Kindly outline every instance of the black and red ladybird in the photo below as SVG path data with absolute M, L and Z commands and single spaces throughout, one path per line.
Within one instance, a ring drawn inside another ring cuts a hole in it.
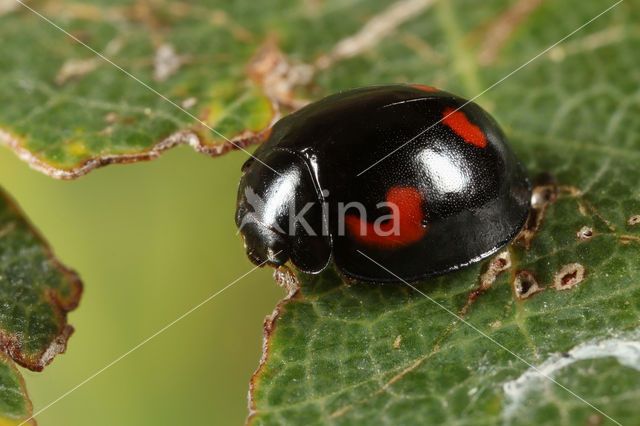
M 332 95 L 297 111 L 276 123 L 268 139 L 244 165 L 239 188 L 236 218 L 249 258 L 256 264 L 266 263 L 277 267 L 289 261 L 298 269 L 307 273 L 319 273 L 333 261 L 340 272 L 350 278 L 371 282 L 415 281 L 459 269 L 488 257 L 513 240 L 524 224 L 530 209 L 531 186 L 527 172 L 510 148 L 505 136 L 491 116 L 476 104 L 446 92 L 419 85 L 389 85 L 355 89 Z M 381 264 L 393 274 L 377 266 L 363 254 Z

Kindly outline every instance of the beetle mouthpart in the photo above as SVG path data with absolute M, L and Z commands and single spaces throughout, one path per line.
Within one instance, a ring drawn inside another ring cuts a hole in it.
M 238 218 L 242 226 L 238 228 L 243 238 L 246 251 L 251 262 L 259 266 L 266 264 L 275 267 L 283 266 L 289 259 L 289 253 L 287 241 L 285 237 L 261 224 L 251 213 L 244 211 Z
M 258 266 L 268 265 L 272 267 L 277 268 L 285 264 L 289 259 L 288 254 L 282 249 L 275 251 L 272 248 L 268 248 L 265 253 L 254 249 L 247 245 L 246 251 L 247 255 L 251 262 Z
M 247 255 L 250 261 L 257 266 L 263 266 L 267 265 L 272 267 L 277 268 L 285 264 L 288 259 L 281 259 L 276 256 L 280 253 L 274 253 L 273 257 L 269 256 L 265 257 L 258 253 L 250 249 L 247 250 Z
M 267 263 L 271 266 L 278 267 L 283 265 L 288 261 L 288 256 L 284 250 L 275 251 L 271 248 L 267 248 Z

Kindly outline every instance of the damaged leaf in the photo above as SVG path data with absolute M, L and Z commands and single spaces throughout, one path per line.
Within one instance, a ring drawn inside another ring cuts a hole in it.
M 67 323 L 66 314 L 77 306 L 82 290 L 82 285 L 76 273 L 62 265 L 53 255 L 47 244 L 37 232 L 28 222 L 8 195 L 0 191 L 0 349 L 19 364 L 31 370 L 40 371 L 53 360 L 56 355 L 65 351 L 67 340 L 73 331 L 73 327 Z
M 80 3 L 32 1 L 27 5 L 67 31 L 67 35 L 25 7 L 18 5 L 0 13 L 0 130 L 0 142 L 8 146 L 33 167 L 55 178 L 75 179 L 98 167 L 113 163 L 127 163 L 157 158 L 163 151 L 180 144 L 188 144 L 198 151 L 210 155 L 219 155 L 231 149 L 243 148 L 264 139 L 265 131 L 277 114 L 277 106 L 248 75 L 245 69 L 264 38 L 264 29 L 246 28 L 244 22 L 256 22 L 252 11 L 262 8 L 247 8 L 247 2 L 227 2 L 224 11 L 218 1 L 199 4 L 156 2 L 152 6 L 129 1 L 113 3 L 94 0 Z M 86 44 L 140 80 L 135 80 L 79 43 Z
M 458 272 L 415 285 L 422 294 L 405 285 L 346 284 L 332 269 L 316 276 L 298 275 L 300 289 L 277 307 L 265 323 L 264 357 L 251 382 L 249 425 L 284 424 L 565 424 L 633 424 L 640 416 L 640 407 L 632 402 L 639 397 L 640 348 L 638 344 L 640 298 L 640 229 L 635 220 L 640 214 L 640 101 L 638 97 L 640 57 L 635 53 L 640 36 L 634 23 L 640 18 L 638 0 L 623 2 L 476 100 L 493 112 L 533 176 L 545 176 L 538 189 L 534 213 L 523 236 L 508 247 L 508 257 L 491 259 Z M 502 1 L 477 3 L 459 0 L 437 3 L 408 22 L 369 53 L 326 68 L 319 79 L 328 92 L 345 85 L 364 85 L 381 78 L 388 81 L 416 81 L 443 86 L 470 99 L 614 3 L 516 1 L 505 9 Z M 407 53 L 412 47 L 429 45 L 433 61 L 419 60 Z M 579 398 L 540 375 L 536 368 L 568 388 Z

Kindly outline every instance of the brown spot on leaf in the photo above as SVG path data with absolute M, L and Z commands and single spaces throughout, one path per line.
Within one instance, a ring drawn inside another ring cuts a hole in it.
M 436 2 L 435 0 L 401 0 L 390 3 L 388 7 L 378 14 L 372 17 L 355 33 L 338 41 L 331 51 L 321 56 L 315 61 L 315 65 L 318 70 L 324 70 L 336 63 L 350 58 L 358 56 L 370 50 L 378 45 L 380 41 L 394 33 L 396 29 L 406 22 L 417 18 Z
M 562 62 L 569 56 L 579 54 L 585 52 L 591 52 L 599 48 L 612 44 L 617 43 L 624 39 L 626 33 L 623 25 L 613 25 L 609 27 L 569 41 L 555 46 L 549 51 L 547 57 L 554 62 Z
M 502 326 L 502 321 L 498 320 L 495 321 L 489 324 L 490 327 L 494 329 L 496 329 Z
M 602 424 L 603 422 L 603 417 L 599 414 L 595 413 L 588 416 L 587 420 L 587 424 L 590 426 L 597 426 Z
M 500 274 L 505 271 L 511 268 L 511 257 L 508 250 L 503 250 L 494 257 L 489 264 L 485 272 L 480 277 L 480 282 L 477 288 L 470 294 L 464 307 L 460 311 L 459 315 L 464 316 L 468 311 L 471 305 L 478 296 L 490 288 Z
M 569 290 L 575 287 L 584 281 L 586 274 L 585 267 L 579 263 L 569 263 L 571 264 L 564 265 L 556 274 L 553 279 L 553 288 L 560 291 Z
M 114 129 L 115 128 L 111 125 L 110 125 L 108 126 L 107 126 L 103 129 L 100 131 L 96 133 L 99 135 L 109 135 L 113 133 Z
M 484 290 L 488 289 L 495 281 L 499 274 L 507 270 L 511 267 L 511 256 L 508 250 L 504 250 L 499 253 L 493 258 L 486 271 L 481 275 L 480 280 L 480 288 Z
M 584 204 L 579 201 L 578 202 L 578 207 L 579 213 L 583 216 L 587 216 L 587 211 L 584 205 Z
M 166 81 L 171 76 L 177 72 L 183 64 L 187 63 L 190 59 L 190 57 L 186 55 L 179 55 L 173 46 L 165 43 L 159 46 L 156 51 L 153 61 L 154 67 L 153 77 L 155 81 L 160 82 Z
M 640 224 L 640 215 L 634 215 L 630 217 L 629 218 L 627 221 L 627 225 L 632 226 L 634 226 Z
M 314 72 L 313 67 L 307 64 L 294 64 L 278 47 L 275 38 L 269 38 L 258 50 L 250 60 L 247 71 L 251 79 L 263 88 L 264 92 L 276 105 L 292 109 L 297 109 L 307 104 L 307 100 L 297 98 L 295 91 L 298 87 L 307 85 L 311 82 Z
M 523 242 L 526 249 L 529 250 L 531 246 L 531 243 L 541 226 L 546 213 L 548 206 L 557 199 L 557 188 L 554 177 L 547 173 L 541 173 L 534 180 L 534 187 L 532 191 L 531 204 L 531 209 L 527 220 L 519 235 L 516 237 L 515 242 Z
M 544 0 L 520 0 L 511 4 L 509 8 L 489 24 L 487 33 L 478 51 L 478 61 L 481 65 L 486 66 L 495 62 L 498 55 L 513 33 L 523 21 L 528 16 L 540 6 Z
M 79 79 L 96 69 L 100 63 L 100 59 L 96 57 L 91 58 L 78 60 L 79 59 L 70 59 L 63 63 L 54 80 L 57 85 L 61 85 L 72 79 Z
M 110 112 L 103 117 L 104 121 L 108 123 L 114 123 L 118 121 L 119 117 L 119 115 L 118 114 L 114 112 Z
M 181 106 L 186 109 L 192 108 L 194 106 L 198 103 L 198 99 L 195 97 L 189 97 L 182 102 Z
M 347 405 L 331 413 L 330 418 L 333 419 L 337 418 L 341 416 L 353 408 L 352 405 Z
M 548 173 L 540 173 L 533 179 L 534 187 L 532 193 L 532 207 L 540 208 L 556 200 L 557 196 L 558 188 L 556 184 L 556 180 L 554 176 Z
M 213 10 L 210 19 L 213 24 L 217 26 L 227 28 L 231 33 L 233 37 L 241 41 L 246 42 L 251 42 L 255 40 L 255 36 L 249 31 L 241 26 L 239 22 L 232 20 L 227 13 L 223 10 Z
M 0 16 L 2 16 L 19 8 L 20 4 L 17 1 L 13 0 L 0 0 Z
M 544 288 L 540 286 L 539 282 L 537 278 L 533 272 L 528 270 L 521 270 L 516 273 L 513 283 L 513 287 L 516 297 L 520 300 L 524 300 L 529 298 L 535 294 L 544 290 Z
M 136 24 L 145 26 L 149 34 L 153 37 L 162 30 L 166 31 L 170 25 L 172 16 L 164 11 L 157 2 L 149 1 L 134 1 L 130 8 L 125 9 L 125 16 Z
M 592 227 L 587 226 L 583 226 L 576 234 L 577 238 L 581 241 L 583 241 L 590 240 L 594 235 L 594 231 Z
M 399 349 L 402 341 L 402 335 L 398 335 L 395 339 L 392 345 L 393 349 L 395 349 L 395 350 Z
M 70 59 L 64 62 L 54 79 L 55 83 L 59 85 L 62 85 L 71 80 L 79 79 L 93 71 L 105 61 L 98 56 L 93 56 L 86 59 Z M 105 57 L 109 58 L 117 54 L 121 49 L 123 45 L 123 39 L 119 37 L 109 41 L 102 53 Z M 80 38 L 76 38 L 76 40 L 82 43 L 83 42 Z
M 640 243 L 640 237 L 632 235 L 628 235 L 624 234 L 626 235 L 620 235 L 619 238 L 620 242 L 623 244 Z
M 84 43 L 90 43 L 93 39 L 93 38 L 90 32 L 79 30 L 81 31 L 73 31 L 71 32 L 72 36 Z

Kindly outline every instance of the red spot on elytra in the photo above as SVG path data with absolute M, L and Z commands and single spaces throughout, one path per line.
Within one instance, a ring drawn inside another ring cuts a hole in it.
M 411 84 L 410 86 L 419 90 L 425 91 L 428 92 L 439 92 L 439 90 L 431 86 L 424 85 L 418 84 Z
M 428 229 L 427 225 L 423 224 L 424 216 L 422 207 L 424 198 L 417 188 L 396 186 L 389 189 L 386 198 L 388 205 L 395 205 L 396 209 L 392 208 L 392 219 L 380 224 L 369 223 L 354 215 L 345 215 L 345 222 L 350 235 L 365 245 L 383 249 L 391 249 L 409 245 L 422 239 Z
M 453 131 L 465 140 L 465 142 L 469 143 L 482 148 L 486 147 L 486 137 L 479 127 L 469 122 L 465 114 L 461 111 L 449 107 L 444 110 L 442 123 L 454 130 Z

